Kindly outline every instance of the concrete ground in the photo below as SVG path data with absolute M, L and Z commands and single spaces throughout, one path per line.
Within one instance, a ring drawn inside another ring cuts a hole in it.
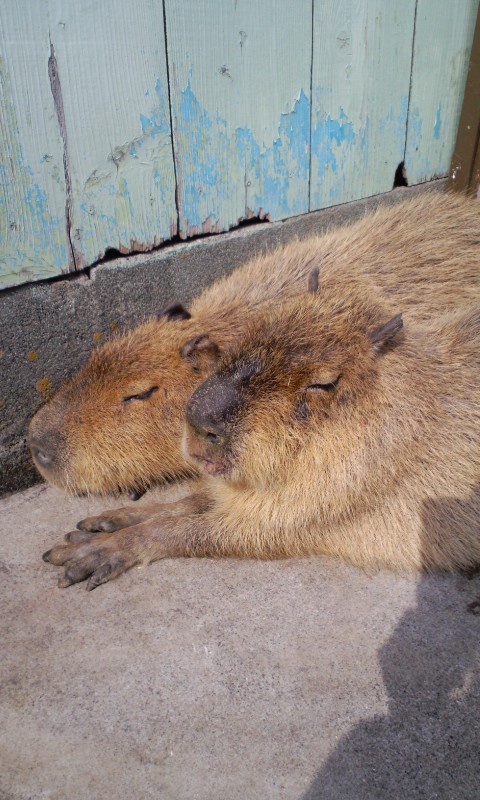
M 100 500 L 68 498 L 56 490 L 40 485 L 0 501 L 1 642 L 0 671 L 0 799 L 5 800 L 254 800 L 418 800 L 480 798 L 480 618 L 465 610 L 480 590 L 480 580 L 457 576 L 405 577 L 383 572 L 369 575 L 328 558 L 259 563 L 228 560 L 171 560 L 136 569 L 88 594 L 80 584 L 63 591 L 57 588 L 58 569 L 43 563 L 40 556 L 81 518 L 116 504 Z

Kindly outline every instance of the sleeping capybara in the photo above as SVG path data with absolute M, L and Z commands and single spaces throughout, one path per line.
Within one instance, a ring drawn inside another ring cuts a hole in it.
M 214 340 L 222 350 L 241 338 L 260 302 L 303 292 L 310 269 L 320 266 L 323 280 L 330 275 L 357 276 L 367 294 L 376 291 L 402 309 L 406 321 L 425 318 L 480 299 L 480 208 L 476 202 L 459 196 L 433 192 L 390 207 L 382 207 L 352 225 L 336 229 L 323 236 L 295 242 L 252 261 L 206 290 L 192 303 L 189 312 L 177 305 L 155 320 L 95 350 L 83 370 L 61 388 L 54 398 L 35 415 L 30 427 L 29 442 L 36 466 L 47 480 L 70 492 L 106 494 L 122 490 L 139 494 L 153 484 L 197 474 L 197 470 L 183 458 L 179 445 L 187 398 L 208 373 Z
M 65 586 L 89 578 L 87 586 L 90 590 L 136 564 L 173 556 L 227 556 L 269 558 L 328 553 L 363 567 L 406 569 L 468 569 L 480 563 L 480 304 L 424 322 L 406 321 L 387 304 L 367 295 L 354 279 L 342 285 L 320 275 L 320 289 L 313 276 L 308 294 L 262 308 L 243 341 L 222 357 L 216 371 L 196 389 L 187 405 L 184 452 L 206 476 L 188 499 L 158 508 L 154 516 L 123 517 L 126 527 L 113 533 L 88 534 L 108 524 L 108 512 L 66 537 L 70 543 L 52 548 L 43 558 L 66 569 L 60 585 Z

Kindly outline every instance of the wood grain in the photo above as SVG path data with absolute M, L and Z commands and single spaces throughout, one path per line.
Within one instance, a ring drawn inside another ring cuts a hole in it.
M 418 0 L 416 20 L 411 89 L 405 162 L 408 184 L 416 184 L 448 174 L 460 115 L 479 0 Z
M 0 289 L 30 280 L 53 277 L 69 271 L 72 261 L 66 226 L 65 209 L 66 196 L 63 163 L 63 146 L 58 126 L 48 73 L 49 46 L 48 19 L 44 13 L 43 4 L 31 5 L 31 14 L 26 14 L 14 0 L 6 0 L 0 4 L 0 241 Z
M 411 46 L 413 35 L 415 0 L 387 3 L 382 0 L 339 0 L 335 2 L 314 3 L 314 37 L 312 85 L 312 137 L 310 209 L 318 209 L 387 191 L 392 188 L 396 168 L 403 158 L 409 93 Z
M 51 42 L 57 63 L 68 138 L 68 157 L 71 169 L 71 240 L 76 252 L 76 267 L 88 264 L 103 256 L 108 247 L 126 252 L 148 250 L 176 233 L 175 185 L 172 152 L 162 5 L 154 0 L 137 0 L 134 5 L 108 0 L 93 4 L 87 0 L 78 0 L 74 3 L 56 3 L 51 22 Z
M 225 230 L 252 216 L 280 219 L 308 211 L 309 141 L 310 114 L 311 0 L 265 0 L 261 3 L 251 0 L 205 0 L 201 3 L 179 3 L 174 0 L 165 0 L 168 55 L 171 80 L 175 155 L 177 171 L 180 236 L 185 237 L 198 233 Z

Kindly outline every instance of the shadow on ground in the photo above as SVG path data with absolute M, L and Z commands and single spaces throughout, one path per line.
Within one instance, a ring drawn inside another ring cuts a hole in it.
M 404 613 L 391 636 L 378 652 L 385 689 L 388 694 L 388 715 L 374 716 L 359 723 L 341 741 L 301 800 L 404 800 L 408 798 L 471 800 L 480 797 L 479 779 L 480 769 L 480 617 L 468 613 L 467 606 L 473 587 L 465 575 L 454 580 L 459 591 L 465 594 L 464 612 L 459 612 L 458 599 L 439 590 L 441 579 L 426 578 L 419 580 L 416 606 Z M 425 518 L 442 524 L 443 529 L 459 535 L 459 520 L 467 518 L 476 510 L 478 515 L 479 493 L 474 491 L 467 501 L 450 498 L 425 509 Z

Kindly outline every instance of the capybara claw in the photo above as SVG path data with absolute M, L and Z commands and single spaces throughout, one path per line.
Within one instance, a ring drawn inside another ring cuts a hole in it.
M 72 544 L 78 544 L 90 541 L 95 534 L 96 533 L 79 530 L 69 531 L 66 535 L 65 533 L 64 539 L 67 543 Z
M 123 528 L 130 527 L 142 521 L 149 514 L 144 507 L 136 508 L 126 507 L 108 511 L 106 511 L 96 516 L 88 517 L 78 522 L 77 526 L 77 530 L 90 533 L 112 533 Z
M 77 526 L 77 530 L 90 533 L 108 532 L 112 532 L 117 529 L 117 527 L 114 521 L 108 517 L 102 514 L 102 515 L 86 518 L 78 522 Z
M 107 582 L 117 577 L 128 569 L 128 564 L 122 559 L 115 557 L 113 557 L 99 567 L 95 571 L 88 580 L 86 586 L 86 590 L 90 591 Z
M 59 566 L 63 565 L 65 561 L 63 554 L 66 548 L 59 546 L 51 548 L 42 555 L 43 562 L 50 563 L 54 565 Z
M 59 588 L 67 588 L 73 584 L 75 582 L 66 574 L 62 576 L 59 579 L 57 584 Z

